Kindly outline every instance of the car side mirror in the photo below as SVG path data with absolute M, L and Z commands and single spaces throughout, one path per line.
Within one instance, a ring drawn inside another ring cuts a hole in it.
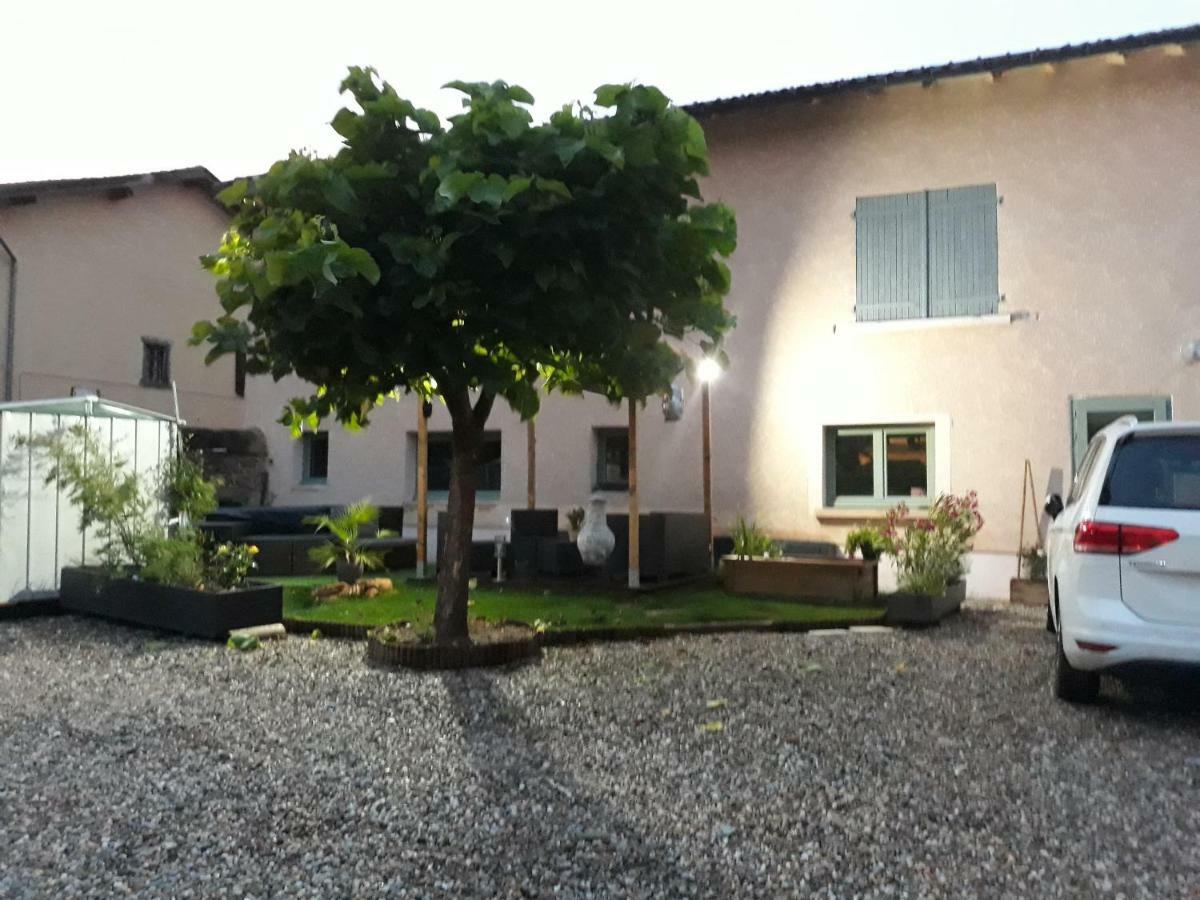
M 1056 493 L 1052 493 L 1047 496 L 1044 507 L 1044 510 L 1052 520 L 1056 519 L 1062 512 L 1064 508 L 1064 504 L 1061 495 Z

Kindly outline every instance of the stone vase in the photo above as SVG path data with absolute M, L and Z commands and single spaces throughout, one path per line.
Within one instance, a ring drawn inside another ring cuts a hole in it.
M 616 543 L 615 536 L 607 524 L 605 498 L 601 496 L 593 496 L 585 513 L 585 517 L 576 542 L 581 558 L 586 566 L 603 566 L 614 549 Z

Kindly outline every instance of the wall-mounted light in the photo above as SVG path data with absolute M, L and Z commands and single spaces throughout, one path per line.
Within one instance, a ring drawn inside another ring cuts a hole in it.
M 1195 340 L 1185 344 L 1181 349 L 1181 354 L 1182 358 L 1185 363 L 1195 363 L 1200 362 L 1200 340 Z

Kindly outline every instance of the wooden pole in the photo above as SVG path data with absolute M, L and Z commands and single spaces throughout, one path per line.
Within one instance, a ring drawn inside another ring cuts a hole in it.
M 713 555 L 713 531 L 711 452 L 711 423 L 710 390 L 709 382 L 704 381 L 701 388 L 702 446 L 703 507 L 706 526 L 706 540 L 709 566 L 712 567 Z
M 637 465 L 637 407 L 635 399 L 629 399 L 628 439 L 628 588 L 635 589 L 640 587 L 640 569 L 639 556 L 640 546 Z
M 527 508 L 531 510 L 536 508 L 536 430 L 534 418 L 527 421 Z
M 416 558 L 416 576 L 423 579 L 426 575 L 428 520 L 428 493 L 427 489 L 428 461 L 428 427 L 424 401 L 419 398 L 417 409 L 418 414 L 417 437 L 417 535 Z

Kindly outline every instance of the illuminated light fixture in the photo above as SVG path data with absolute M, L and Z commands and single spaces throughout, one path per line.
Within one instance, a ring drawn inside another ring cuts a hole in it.
M 721 368 L 718 362 L 711 357 L 705 357 L 698 362 L 696 372 L 698 379 L 703 383 L 711 383 L 717 379 L 721 373 Z
M 1186 53 L 1185 49 L 1182 44 L 1174 43 L 1164 45 L 1162 49 L 1165 56 L 1172 57 L 1183 57 Z
M 1126 61 L 1125 54 L 1118 52 L 1111 52 L 1104 55 L 1104 61 L 1110 65 L 1121 66 L 1125 65 Z

